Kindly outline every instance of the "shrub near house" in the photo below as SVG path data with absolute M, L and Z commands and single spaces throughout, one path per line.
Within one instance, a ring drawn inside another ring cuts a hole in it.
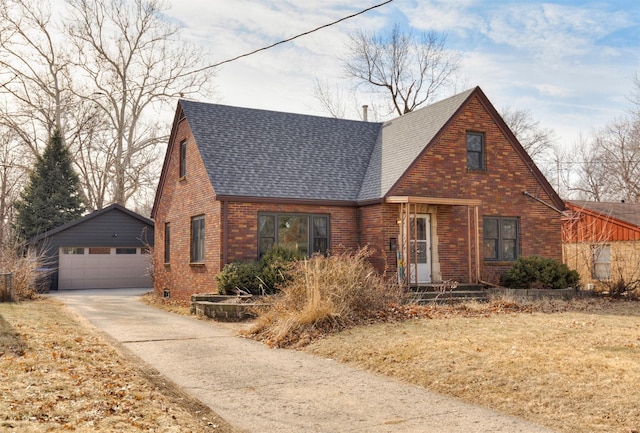
M 282 284 L 290 280 L 289 274 L 293 261 L 303 258 L 302 254 L 296 250 L 275 246 L 263 255 L 259 261 L 236 262 L 226 265 L 216 278 L 218 283 L 218 292 L 223 295 L 246 293 L 259 296 L 276 293 Z
M 570 287 L 576 287 L 580 278 L 578 272 L 574 270 L 570 270 L 565 264 L 560 263 L 555 260 L 534 256 L 529 257 L 521 257 L 502 275 L 501 284 L 509 288 L 516 289 L 562 289 Z

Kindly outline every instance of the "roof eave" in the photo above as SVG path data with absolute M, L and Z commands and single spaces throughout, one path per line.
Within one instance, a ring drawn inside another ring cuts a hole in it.
M 570 201 L 566 201 L 566 206 L 571 210 L 575 212 L 579 212 L 584 213 L 596 218 L 605 219 L 629 229 L 640 233 L 640 226 L 626 221 L 614 216 L 610 215 L 582 206 L 575 204 Z
M 306 205 L 315 206 L 330 206 L 353 207 L 359 205 L 356 200 L 317 199 L 305 198 L 297 198 L 265 197 L 253 196 L 217 194 L 214 199 L 217 201 L 255 203 L 284 204 Z
M 144 223 L 153 227 L 154 225 L 154 221 L 134 212 L 129 210 L 122 206 L 116 203 L 101 209 L 90 213 L 82 217 L 36 236 L 29 240 L 29 244 L 34 244 L 80 224 L 97 217 L 103 214 L 114 210 L 118 210 L 130 216 L 139 220 Z
M 171 155 L 180 122 L 185 118 L 183 110 L 180 101 L 178 101 L 170 136 L 169 139 L 158 184 L 151 213 L 151 218 L 155 219 L 156 214 L 158 210 L 159 203 L 162 196 L 163 188 L 166 181 L 169 164 L 169 160 Z

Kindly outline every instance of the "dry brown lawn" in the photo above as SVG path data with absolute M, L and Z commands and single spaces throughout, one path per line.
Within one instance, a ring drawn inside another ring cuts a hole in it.
M 307 347 L 306 351 L 363 367 L 414 384 L 539 423 L 561 432 L 601 432 L 624 433 L 640 432 L 640 302 L 593 301 L 542 303 L 525 306 L 510 303 L 470 304 L 459 306 L 437 306 L 404 310 L 398 316 L 415 315 L 417 319 L 357 327 L 322 339 Z M 47 431 L 208 432 L 237 432 L 214 413 L 137 360 L 122 347 L 93 330 L 55 300 L 44 299 L 24 303 L 0 304 L 0 431 L 43 432 Z M 185 307 L 147 299 L 149 303 L 179 313 L 185 313 Z
M 140 363 L 124 349 L 89 327 L 53 298 L 21 303 L 0 303 L 0 431 L 33 432 L 68 431 L 91 432 L 203 432 L 232 433 L 236 431 L 209 409 L 166 380 L 155 371 Z
M 454 308 L 445 306 L 431 307 L 419 314 L 426 318 L 354 328 L 313 343 L 306 350 L 315 354 L 356 365 L 414 384 L 538 423 L 562 432 L 640 432 L 640 302 L 611 302 L 604 299 L 518 309 L 515 314 L 490 305 L 473 305 Z

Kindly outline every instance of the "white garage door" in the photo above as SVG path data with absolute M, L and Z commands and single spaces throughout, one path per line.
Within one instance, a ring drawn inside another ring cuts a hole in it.
M 59 267 L 58 288 L 63 289 L 115 288 L 151 287 L 151 281 L 147 273 L 150 256 L 141 248 L 77 247 L 61 247 L 59 253 Z

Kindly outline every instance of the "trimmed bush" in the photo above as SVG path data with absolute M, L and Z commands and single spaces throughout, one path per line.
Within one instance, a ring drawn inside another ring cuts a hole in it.
M 306 255 L 296 250 L 289 249 L 276 245 L 265 253 L 260 260 L 261 271 L 260 278 L 261 283 L 266 290 L 266 293 L 271 294 L 277 292 L 282 285 L 291 279 L 290 273 L 293 262 L 306 258 Z
M 259 279 L 262 269 L 259 263 L 255 261 L 248 262 L 236 262 L 225 265 L 222 271 L 217 276 L 219 294 L 233 294 L 239 290 L 253 294 L 259 294 L 261 289 L 261 283 Z
M 577 271 L 571 270 L 564 264 L 559 263 L 555 260 L 536 256 L 531 256 L 527 257 L 521 257 L 502 275 L 501 284 L 509 288 L 518 289 L 561 289 L 576 286 L 579 281 L 579 275 Z
M 278 246 L 275 246 L 263 255 L 259 261 L 237 262 L 226 265 L 216 278 L 218 282 L 218 293 L 223 294 L 233 294 L 240 290 L 258 296 L 276 293 L 281 285 L 288 281 L 291 263 L 305 257 L 303 253 Z

